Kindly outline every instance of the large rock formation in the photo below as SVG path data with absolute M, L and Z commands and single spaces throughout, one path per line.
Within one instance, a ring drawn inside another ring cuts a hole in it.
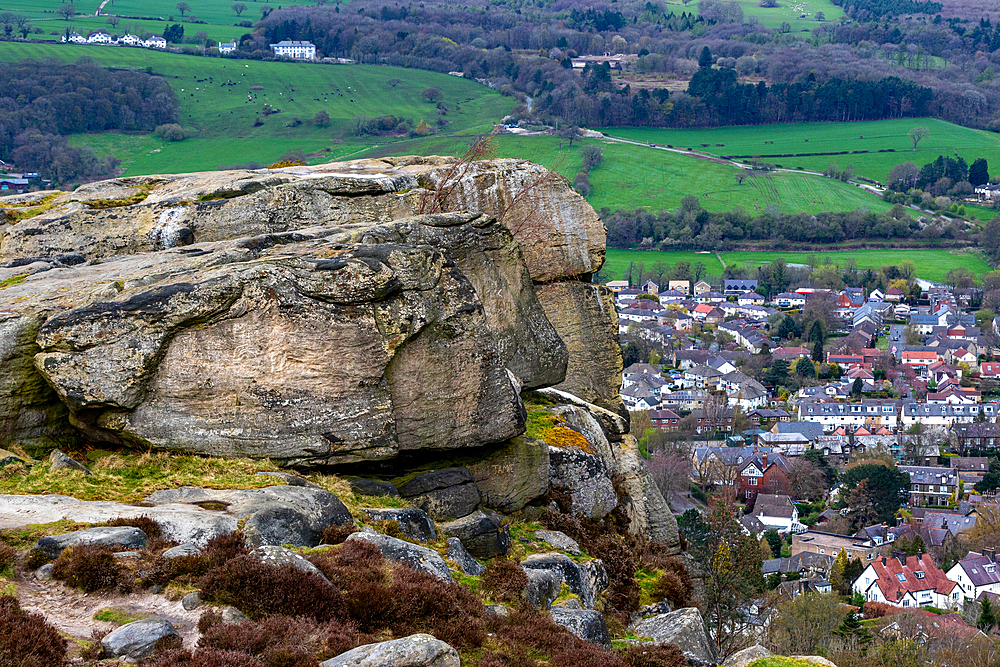
M 448 449 L 502 442 L 524 431 L 518 389 L 556 385 L 566 379 L 567 349 L 536 296 L 535 281 L 585 281 L 603 262 L 604 228 L 594 213 L 563 179 L 527 162 L 504 160 L 467 165 L 449 158 L 399 158 L 292 168 L 133 178 L 90 184 L 70 193 L 23 199 L 0 231 L 0 286 L 0 441 L 31 445 L 71 444 L 76 439 L 132 443 L 205 454 L 268 456 L 298 465 L 390 458 L 409 449 Z
M 492 450 L 492 457 L 467 462 L 486 506 L 512 512 L 544 497 L 551 473 L 546 445 L 523 437 L 527 415 L 519 397 L 522 389 L 558 387 L 563 418 L 587 437 L 609 475 L 621 477 L 618 494 L 636 529 L 676 542 L 676 529 L 659 518 L 665 507 L 639 461 L 620 400 L 621 356 L 616 340 L 617 318 L 607 290 L 589 282 L 604 259 L 605 229 L 591 207 L 557 174 L 521 160 L 472 162 L 437 157 L 370 160 L 283 169 L 126 178 L 85 185 L 71 193 L 36 194 L 6 200 L 0 224 L 0 416 L 0 445 L 67 446 L 84 441 L 138 445 L 208 455 L 266 457 L 297 466 L 358 463 L 434 451 L 437 458 Z

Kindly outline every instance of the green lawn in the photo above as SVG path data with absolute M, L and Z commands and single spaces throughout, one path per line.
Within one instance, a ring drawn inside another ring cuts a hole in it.
M 917 270 L 917 277 L 940 282 L 951 269 L 965 267 L 978 276 L 991 270 L 981 254 L 976 252 L 942 249 L 902 250 L 829 250 L 821 253 L 809 252 L 772 252 L 742 251 L 721 253 L 728 268 L 736 266 L 748 269 L 771 262 L 780 257 L 790 264 L 819 265 L 829 256 L 832 262 L 842 267 L 852 259 L 860 269 L 894 265 L 904 259 L 914 260 Z M 722 274 L 722 267 L 714 254 L 676 251 L 667 252 L 609 249 L 607 251 L 606 271 L 615 279 L 620 279 L 630 262 L 643 263 L 647 269 L 657 262 L 663 262 L 671 266 L 682 261 L 694 263 L 700 261 L 706 265 L 708 275 L 716 278 Z
M 516 103 L 486 87 L 463 78 L 417 70 L 375 66 L 341 66 L 304 63 L 241 61 L 174 54 L 142 49 L 68 45 L 52 45 L 0 42 L 0 61 L 53 57 L 71 61 L 85 55 L 106 66 L 151 70 L 165 77 L 179 97 L 181 125 L 197 130 L 196 136 L 181 142 L 161 142 L 150 136 L 84 135 L 70 138 L 74 145 L 91 145 L 101 154 L 111 154 L 127 163 L 126 175 L 212 170 L 223 164 L 273 161 L 290 149 L 316 153 L 313 162 L 353 156 L 385 139 L 352 136 L 350 127 L 354 118 L 390 114 L 435 126 L 439 118 L 449 123 L 438 131 L 465 134 L 489 131 Z M 443 90 L 444 115 L 420 97 L 422 90 L 433 86 Z M 315 127 L 311 122 L 317 111 L 326 111 L 331 119 L 331 127 Z M 283 111 L 263 118 L 260 112 L 266 102 Z M 263 87 L 248 101 L 251 86 Z M 295 117 L 303 122 L 293 127 Z M 258 118 L 264 125 L 253 127 Z
M 102 17 L 113 15 L 125 17 L 139 17 L 163 21 L 169 20 L 177 22 L 189 21 L 194 15 L 198 21 L 204 21 L 208 24 L 230 26 L 243 20 L 258 21 L 261 16 L 260 7 L 272 5 L 249 0 L 239 0 L 247 7 L 239 17 L 232 8 L 237 0 L 198 0 L 186 3 L 192 7 L 183 17 L 177 9 L 178 0 L 109 0 L 102 10 Z M 102 0 L 76 0 L 72 2 L 78 13 L 67 22 L 57 12 L 65 0 L 7 0 L 2 5 L 3 11 L 9 11 L 29 17 L 37 27 L 47 28 L 48 24 L 57 25 L 61 29 L 74 24 L 88 16 L 94 17 Z M 193 35 L 197 26 L 205 27 L 203 23 L 192 23 L 190 30 Z M 311 5 L 315 2 L 298 2 L 302 5 Z M 122 24 L 133 19 L 122 19 Z M 185 33 L 190 31 L 185 23 Z
M 831 161 L 841 166 L 853 165 L 858 175 L 881 181 L 885 180 L 890 169 L 897 164 L 912 160 L 920 167 L 940 155 L 954 156 L 956 152 L 970 164 L 979 157 L 987 158 L 994 172 L 1000 172 L 1000 135 L 963 127 L 932 118 L 923 118 L 845 123 L 807 123 L 749 126 L 691 130 L 636 128 L 603 128 L 608 135 L 638 141 L 694 149 L 716 155 L 755 155 L 850 151 L 866 150 L 870 153 L 827 156 L 764 158 L 767 162 L 779 164 L 786 168 L 824 171 Z M 926 127 L 930 134 L 919 143 L 915 153 L 907 133 L 916 126 Z M 877 152 L 888 148 L 894 152 Z

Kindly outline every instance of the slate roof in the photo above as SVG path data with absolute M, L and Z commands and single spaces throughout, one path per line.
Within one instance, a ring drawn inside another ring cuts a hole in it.
M 1000 583 L 1000 572 L 997 567 L 995 562 L 985 555 L 975 552 L 969 552 L 965 558 L 958 563 L 972 582 L 977 587 L 992 584 Z
M 756 498 L 752 514 L 758 518 L 762 516 L 777 517 L 788 519 L 792 519 L 795 508 L 789 496 L 785 495 L 776 495 L 759 493 Z
M 823 435 L 823 429 L 821 423 L 805 421 L 806 422 L 778 422 L 774 427 L 777 433 L 798 433 L 804 436 L 811 441 L 815 441 L 818 438 Z

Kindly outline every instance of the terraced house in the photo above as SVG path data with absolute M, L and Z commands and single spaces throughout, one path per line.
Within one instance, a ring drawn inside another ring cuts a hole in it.
M 955 470 L 949 468 L 920 466 L 898 466 L 898 470 L 907 473 L 910 478 L 910 493 L 909 504 L 916 507 L 923 506 L 944 506 L 953 502 L 958 487 L 958 476 Z
M 869 601 L 879 602 L 901 607 L 933 606 L 942 609 L 952 609 L 957 607 L 961 591 L 957 583 L 949 579 L 941 569 L 936 566 L 928 554 L 916 556 L 892 558 L 882 557 L 871 562 L 854 583 L 853 590 Z

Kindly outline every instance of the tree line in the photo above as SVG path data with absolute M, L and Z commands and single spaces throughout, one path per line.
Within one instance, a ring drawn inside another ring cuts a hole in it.
M 114 130 L 131 131 L 152 131 L 159 125 L 178 122 L 178 102 L 164 79 L 139 72 L 113 71 L 97 67 L 87 57 L 73 64 L 54 59 L 41 61 L 27 60 L 5 65 L 5 75 L 0 81 L 0 158 L 25 171 L 36 171 L 60 183 L 111 175 L 114 165 L 110 159 L 97 159 L 89 149 L 70 147 L 64 136 L 78 133 Z
M 813 215 L 801 213 L 787 214 L 772 205 L 761 215 L 752 216 L 741 209 L 724 212 L 711 212 L 703 209 L 697 196 L 684 197 L 677 211 L 652 211 L 641 209 L 612 211 L 606 208 L 601 210 L 601 217 L 608 229 L 607 243 L 609 247 L 622 249 L 633 248 L 668 250 L 700 250 L 725 251 L 747 242 L 769 241 L 778 249 L 787 242 L 825 244 L 864 239 L 907 239 L 916 238 L 965 239 L 967 234 L 962 224 L 948 226 L 924 225 L 909 216 L 905 208 L 899 204 L 883 214 L 864 209 L 848 212 L 830 212 Z

